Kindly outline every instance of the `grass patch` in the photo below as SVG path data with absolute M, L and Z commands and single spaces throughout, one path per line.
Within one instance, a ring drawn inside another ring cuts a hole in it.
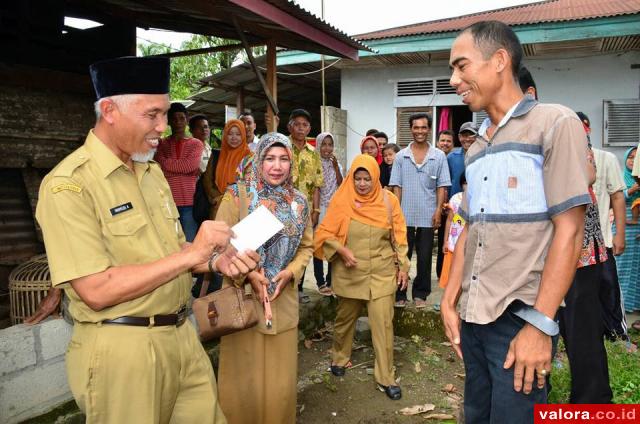
M 613 402 L 623 404 L 640 404 L 640 352 L 628 353 L 624 342 L 613 342 L 605 341 L 605 346 L 607 351 L 610 383 L 613 394 Z M 552 389 L 549 395 L 549 403 L 568 403 L 571 385 L 571 379 L 569 366 L 566 355 L 562 355 L 562 360 L 554 362 L 551 378 Z M 565 352 L 561 339 L 558 346 L 558 352 Z M 631 334 L 632 340 L 638 341 L 638 334 Z

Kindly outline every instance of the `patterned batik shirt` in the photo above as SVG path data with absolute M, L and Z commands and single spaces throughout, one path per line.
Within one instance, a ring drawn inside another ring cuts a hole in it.
M 314 147 L 307 143 L 302 149 L 298 149 L 292 140 L 293 152 L 292 174 L 294 186 L 305 195 L 310 205 L 312 206 L 314 190 L 323 186 L 324 182 L 320 155 L 316 152 Z

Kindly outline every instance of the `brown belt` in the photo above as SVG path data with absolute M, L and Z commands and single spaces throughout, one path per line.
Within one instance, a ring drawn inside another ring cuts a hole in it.
M 187 312 L 186 307 L 182 307 L 176 314 L 160 315 L 156 315 L 152 317 L 141 317 L 125 316 L 109 320 L 102 321 L 103 324 L 111 324 L 135 326 L 143 326 L 147 327 L 156 326 L 180 326 L 187 320 Z

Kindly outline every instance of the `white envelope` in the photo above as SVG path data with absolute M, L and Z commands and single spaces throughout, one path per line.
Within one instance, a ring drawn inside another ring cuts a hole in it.
M 284 226 L 265 206 L 260 206 L 250 214 L 231 228 L 237 237 L 231 239 L 231 243 L 240 253 L 244 250 L 256 250 L 274 235 L 281 230 Z

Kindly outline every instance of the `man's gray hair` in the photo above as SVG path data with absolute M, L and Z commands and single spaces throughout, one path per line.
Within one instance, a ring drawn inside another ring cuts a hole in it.
M 124 94 L 120 95 L 116 95 L 108 97 L 101 98 L 94 103 L 94 109 L 96 117 L 96 121 L 99 121 L 101 118 L 101 111 L 100 107 L 103 102 L 109 100 L 116 104 L 120 109 L 126 109 L 133 101 L 137 95 L 135 94 Z

